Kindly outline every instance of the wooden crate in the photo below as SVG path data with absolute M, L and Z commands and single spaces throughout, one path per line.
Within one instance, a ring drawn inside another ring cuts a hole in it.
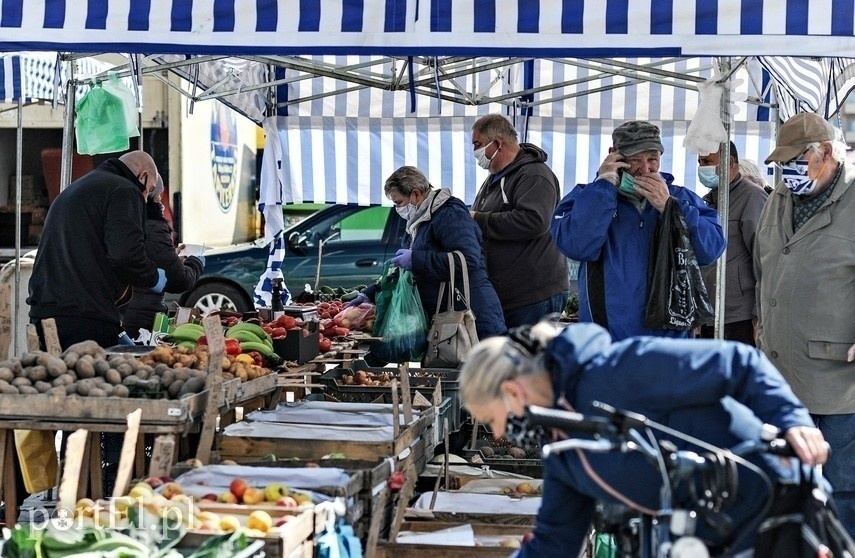
M 425 434 L 433 426 L 435 417 L 435 408 L 431 407 L 422 411 L 412 423 L 403 427 L 398 438 L 382 442 L 334 441 L 319 439 L 296 439 L 253 437 L 221 436 L 219 446 L 220 458 L 245 461 L 249 458 L 258 458 L 272 454 L 281 457 L 315 460 L 329 454 L 342 453 L 350 459 L 374 461 L 380 458 L 396 456 L 415 443 L 425 443 Z
M 473 547 L 467 546 L 451 546 L 424 544 L 412 544 L 380 540 L 378 544 L 376 558 L 422 558 L 426 556 L 433 558 L 443 558 L 498 557 L 506 558 L 514 550 L 508 547 L 492 546 Z M 495 538 L 499 537 L 516 538 L 520 539 L 532 529 L 524 526 L 480 524 L 471 524 L 477 541 L 479 536 Z M 430 521 L 404 522 L 401 527 L 401 531 L 414 531 L 427 533 L 460 526 L 464 523 L 450 523 Z
M 306 554 L 306 548 L 310 549 L 314 546 L 313 542 L 316 531 L 316 521 L 314 509 L 307 509 L 302 511 L 286 508 L 275 507 L 279 511 L 272 511 L 270 506 L 264 507 L 254 506 L 219 504 L 211 501 L 207 506 L 204 502 L 196 502 L 200 509 L 211 511 L 220 515 L 233 515 L 244 524 L 250 513 L 257 509 L 264 509 L 273 516 L 274 521 L 284 515 L 295 515 L 294 519 L 278 529 L 259 539 L 264 541 L 264 550 L 266 558 L 288 558 L 292 556 L 311 556 L 311 553 Z M 189 530 L 181 542 L 181 546 L 188 547 L 197 547 L 214 534 L 193 530 Z
M 273 392 L 277 386 L 277 380 L 278 374 L 272 373 L 244 382 L 239 381 L 232 399 L 223 399 L 227 404 L 234 405 L 238 405 L 242 403 Z
M 179 400 L 145 399 L 109 397 L 105 398 L 51 395 L 45 394 L 23 395 L 0 395 L 0 420 L 5 428 L 55 430 L 71 429 L 73 424 L 85 428 L 87 424 L 99 424 L 99 431 L 125 431 L 128 415 L 138 409 L 142 410 L 141 425 L 149 427 L 145 431 L 179 431 L 203 412 L 208 394 L 203 392 Z

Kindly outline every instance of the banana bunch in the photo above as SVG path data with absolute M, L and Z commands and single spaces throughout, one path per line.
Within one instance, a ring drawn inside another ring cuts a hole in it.
M 273 350 L 272 340 L 268 334 L 257 324 L 244 322 L 240 322 L 226 330 L 225 337 L 239 340 L 241 351 L 244 353 L 255 351 L 262 355 L 266 358 L 278 361 L 279 357 Z
M 193 323 L 185 323 L 176 327 L 170 334 L 173 343 L 178 346 L 190 349 L 195 348 L 200 337 L 205 336 L 205 330 L 201 325 Z

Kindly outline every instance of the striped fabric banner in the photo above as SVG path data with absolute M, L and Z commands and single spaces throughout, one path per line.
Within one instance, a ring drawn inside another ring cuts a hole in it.
M 774 80 L 777 100 L 781 119 L 786 120 L 800 112 L 814 112 L 828 119 L 837 112 L 839 106 L 845 99 L 852 85 L 847 79 L 851 79 L 855 62 L 853 58 L 821 58 L 817 59 L 782 57 L 761 57 L 760 62 Z
M 852 0 L 599 0 L 479 0 L 470 2 L 439 0 L 103 0 L 0 0 L 0 50 L 50 50 L 201 54 L 389 54 L 398 56 L 451 55 L 477 56 L 489 52 L 504 56 L 548 56 L 729 55 L 855 56 L 855 11 Z
M 64 83 L 67 78 L 68 64 L 63 62 L 57 67 L 57 55 L 52 53 L 28 52 L 26 53 L 0 55 L 0 102 L 16 102 L 19 98 L 25 103 L 41 100 L 53 100 L 55 94 L 59 102 L 64 102 L 65 92 Z M 76 77 L 83 79 L 107 70 L 111 65 L 87 57 L 77 61 Z M 77 90 L 78 99 L 89 90 L 89 85 L 81 85 Z
M 268 133 L 262 172 L 262 188 L 278 188 L 282 203 L 316 202 L 369 205 L 390 204 L 383 196 L 382 184 L 395 169 L 406 164 L 421 168 L 435 187 L 449 187 L 455 195 L 467 203 L 472 203 L 478 188 L 487 175 L 475 163 L 472 153 L 470 130 L 477 117 L 417 118 L 276 117 L 266 122 L 266 129 L 277 129 L 278 133 Z M 565 194 L 577 184 L 590 182 L 611 144 L 611 132 L 622 120 L 531 117 L 528 122 L 529 134 L 528 141 L 543 148 L 549 155 L 548 163 L 559 179 Z M 707 192 L 696 180 L 697 157 L 683 149 L 682 145 L 689 121 L 655 121 L 662 128 L 662 138 L 665 149 L 662 170 L 674 175 L 676 184 Z M 767 122 L 736 122 L 732 129 L 732 137 L 742 158 L 760 162 L 773 150 L 774 124 Z

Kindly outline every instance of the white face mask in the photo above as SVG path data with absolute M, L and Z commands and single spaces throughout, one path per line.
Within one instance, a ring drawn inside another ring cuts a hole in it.
M 416 209 L 413 204 L 408 204 L 398 207 L 396 205 L 395 209 L 399 216 L 405 220 L 408 220 L 410 216 Z
M 494 139 L 487 144 L 479 149 L 474 150 L 474 155 L 479 166 L 484 169 L 488 171 L 490 165 L 491 159 L 486 156 L 486 150 L 489 145 L 493 143 Z
M 707 166 L 698 166 L 698 177 L 700 182 L 706 187 L 712 189 L 718 188 L 719 184 L 719 178 L 716 172 L 716 166 L 712 165 Z

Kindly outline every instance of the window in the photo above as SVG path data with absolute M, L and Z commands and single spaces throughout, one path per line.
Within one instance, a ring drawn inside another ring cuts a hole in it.
M 346 217 L 339 222 L 340 236 L 332 242 L 364 241 L 381 241 L 383 234 L 391 209 L 390 207 L 368 207 Z

